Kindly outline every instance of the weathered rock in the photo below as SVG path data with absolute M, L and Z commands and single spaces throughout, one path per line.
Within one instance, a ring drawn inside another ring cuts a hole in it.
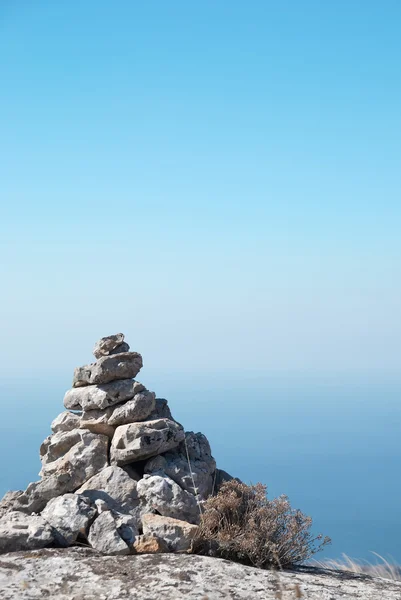
M 172 416 L 170 409 L 168 405 L 168 401 L 166 399 L 156 398 L 155 401 L 155 407 L 151 414 L 149 415 L 148 420 L 155 420 L 163 418 L 175 421 Z
M 75 429 L 70 431 L 60 431 L 47 437 L 42 444 L 40 448 L 40 456 L 43 467 L 44 466 L 57 460 L 63 456 L 74 446 L 81 441 L 83 432 L 79 429 Z
M 198 530 L 198 526 L 178 519 L 152 514 L 145 514 L 142 518 L 143 533 L 157 536 L 165 541 L 170 551 L 177 552 L 181 552 L 190 550 L 194 538 Z
M 15 510 L 30 514 L 31 513 L 38 513 L 42 511 L 50 499 L 73 490 L 71 473 L 58 473 L 39 481 L 30 483 L 27 488 L 15 501 L 14 506 Z
M 79 428 L 80 415 L 73 413 L 69 411 L 64 411 L 54 419 L 51 425 L 51 428 L 54 433 L 63 432 L 68 432 L 74 429 Z
M 145 466 L 145 473 L 149 474 L 162 472 L 172 479 L 184 489 L 197 496 L 199 500 L 204 500 L 212 493 L 214 477 L 216 466 L 215 460 L 211 455 L 211 451 L 209 443 L 206 437 L 202 433 L 185 432 L 185 441 L 176 449 L 150 459 Z
M 53 460 L 45 461 L 41 472 L 44 477 L 41 481 L 30 483 L 25 492 L 18 497 L 15 502 L 15 509 L 28 513 L 42 511 L 50 499 L 69 492 L 73 492 L 89 479 L 108 465 L 108 437 L 100 435 L 96 435 L 84 430 L 78 430 L 80 434 L 80 440 L 63 455 Z
M 111 464 L 123 465 L 132 462 L 145 459 L 167 451 L 179 445 L 184 437 L 184 433 L 180 425 L 167 419 L 161 419 L 153 421 L 148 421 L 119 426 L 116 430 L 111 445 L 110 460 Z
M 46 453 L 41 457 L 43 466 L 41 472 L 41 477 L 47 477 L 50 475 L 58 473 L 69 473 L 73 482 L 73 488 L 67 491 L 73 491 L 90 478 L 108 465 L 108 451 L 109 441 L 106 436 L 94 434 L 86 430 L 80 429 L 65 433 L 61 432 L 51 436 L 52 439 L 48 445 Z
M 155 393 L 145 390 L 134 396 L 132 400 L 130 400 L 123 404 L 115 407 L 111 415 L 108 420 L 109 425 L 115 426 L 143 421 L 149 417 L 155 407 Z
M 100 339 L 95 345 L 93 351 L 94 356 L 98 359 L 104 356 L 112 355 L 117 353 L 128 352 L 129 350 L 129 346 L 124 340 L 124 334 L 118 332 L 118 334 L 107 336 Z
M 157 475 L 146 475 L 137 484 L 137 490 L 138 496 L 141 502 L 141 511 L 142 515 L 156 511 L 163 516 L 180 519 L 196 525 L 199 521 L 200 511 L 198 503 L 194 495 L 184 490 L 170 478 Z
M 102 556 L 90 549 L 72 548 L 68 549 L 46 549 L 30 552 L 10 553 L 1 557 L 0 568 L 0 585 L 2 600 L 29 600 L 47 598 L 62 600 L 123 600 L 207 600 L 276 600 L 281 596 L 282 600 L 388 600 L 399 600 L 401 596 L 401 582 L 348 572 L 309 567 L 280 571 L 264 570 L 216 558 L 184 554 L 145 554 L 134 556 Z
M 7 513 L 13 510 L 15 506 L 16 500 L 20 497 L 23 492 L 21 489 L 17 491 L 8 491 L 3 497 L 0 502 L 0 519 Z
M 51 499 L 46 506 L 41 515 L 54 529 L 56 533 L 55 540 L 62 545 L 67 546 L 75 542 L 80 534 L 86 537 L 89 526 L 91 522 L 97 514 L 96 508 L 92 506 L 90 500 L 82 496 L 70 493 Z
M 134 352 L 124 352 L 108 356 L 103 356 L 95 363 L 76 368 L 74 372 L 73 387 L 79 387 L 94 384 L 104 384 L 121 379 L 128 379 L 136 377 L 143 365 L 141 354 Z
M 80 422 L 80 427 L 88 430 L 94 433 L 105 435 L 110 438 L 112 438 L 114 434 L 116 427 L 109 425 L 109 420 L 112 413 L 113 408 L 111 407 L 103 410 L 99 409 L 95 410 L 84 410 Z
M 64 405 L 67 409 L 76 410 L 80 409 L 84 410 L 105 409 L 116 404 L 124 402 L 131 399 L 137 394 L 147 389 L 142 384 L 132 379 L 124 379 L 101 385 L 90 385 L 83 387 L 72 388 L 66 392 L 64 399 Z
M 53 534 L 51 526 L 41 517 L 36 515 L 27 515 L 17 511 L 12 511 L 3 516 L 0 520 L 0 553 L 37 549 L 50 545 L 53 541 Z
M 116 524 L 111 512 L 107 511 L 100 514 L 91 526 L 88 537 L 88 541 L 93 548 L 105 554 L 112 555 L 122 555 L 129 554 L 130 551 L 128 546 L 118 532 Z
M 133 554 L 152 554 L 169 552 L 168 546 L 165 541 L 159 538 L 152 535 L 148 535 L 144 534 L 137 537 L 132 547 Z
M 117 466 L 109 466 L 90 479 L 78 489 L 76 493 L 85 496 L 93 503 L 97 500 L 103 500 L 111 510 L 122 513 L 136 515 L 138 511 L 139 501 L 137 491 L 137 482 L 130 478 L 128 474 L 121 468 Z
M 112 466 L 104 469 L 84 484 L 76 493 L 87 498 L 99 508 L 99 503 L 102 502 L 99 513 L 104 512 L 105 508 L 111 510 L 118 533 L 127 544 L 131 545 L 138 534 L 138 527 L 141 523 L 140 518 L 140 505 L 137 493 L 137 485 L 136 481 L 132 480 L 124 470 L 116 466 Z

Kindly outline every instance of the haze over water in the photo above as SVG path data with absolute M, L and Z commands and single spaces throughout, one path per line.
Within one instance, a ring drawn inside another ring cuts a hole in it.
M 0 2 L 0 182 L 1 378 L 0 491 L 23 487 L 37 477 L 39 448 L 71 382 L 73 368 L 90 362 L 93 343 L 102 336 L 123 331 L 132 348 L 144 354 L 143 383 L 170 401 L 174 416 L 188 428 L 207 434 L 219 465 L 245 481 L 266 482 L 271 496 L 287 492 L 293 504 L 312 516 L 317 530 L 334 538 L 324 556 L 350 555 L 370 559 L 370 550 L 401 560 L 399 546 L 401 519 L 400 459 L 401 325 L 401 168 L 401 79 L 399 69 L 401 3 L 394 1 L 286 2 L 163 2 L 40 0 L 34 3 Z

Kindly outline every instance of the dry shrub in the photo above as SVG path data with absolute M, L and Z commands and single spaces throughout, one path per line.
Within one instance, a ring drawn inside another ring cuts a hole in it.
M 232 480 L 222 485 L 217 495 L 211 497 L 205 502 L 197 539 L 194 546 L 195 552 L 217 556 L 263 568 L 270 566 L 282 568 L 304 562 L 330 542 L 329 538 L 319 535 L 314 538 L 310 531 L 312 520 L 301 512 L 292 508 L 287 497 L 283 496 L 268 501 L 266 494 L 266 486 L 260 484 L 248 486 L 236 480 Z

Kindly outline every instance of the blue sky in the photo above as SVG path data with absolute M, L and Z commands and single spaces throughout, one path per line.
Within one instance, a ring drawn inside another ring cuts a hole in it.
M 48 377 L 90 360 L 91 345 L 100 336 L 121 330 L 154 370 L 197 374 L 279 372 L 394 374 L 400 370 L 401 166 L 400 2 L 347 1 L 223 2 L 67 0 L 2 1 L 0 7 L 0 180 L 1 306 L 4 377 L 20 376 L 22 360 L 25 376 Z

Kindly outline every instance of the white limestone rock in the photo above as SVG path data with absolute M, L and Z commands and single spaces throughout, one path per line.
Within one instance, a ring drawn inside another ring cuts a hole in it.
M 18 511 L 10 511 L 0 519 L 0 553 L 13 552 L 24 550 L 31 550 L 41 548 L 48 546 L 52 543 L 54 538 L 52 528 L 41 516 L 35 515 L 27 515 Z
M 122 352 L 122 353 L 101 357 L 97 362 L 81 367 L 76 368 L 74 372 L 73 383 L 73 387 L 80 387 L 95 384 L 105 384 L 115 380 L 126 379 L 130 379 L 136 377 L 143 365 L 141 354 L 134 352 Z
M 51 426 L 53 433 L 68 432 L 74 429 L 79 428 L 80 416 L 79 414 L 76 414 L 69 411 L 64 411 L 55 418 L 52 423 Z
M 149 418 L 149 416 L 155 408 L 155 393 L 144 389 L 143 391 L 135 395 L 132 400 L 130 400 L 123 404 L 116 406 L 113 410 L 108 420 L 108 424 L 114 426 L 118 426 L 120 425 L 143 421 Z
M 68 546 L 76 541 L 79 535 L 86 537 L 89 525 L 96 515 L 97 511 L 95 507 L 91 505 L 90 499 L 72 493 L 68 493 L 50 500 L 40 515 L 54 528 L 56 533 L 55 538 L 58 543 L 64 546 Z
M 118 426 L 111 443 L 110 462 L 113 464 L 122 465 L 148 458 L 167 451 L 177 446 L 184 438 L 184 432 L 180 425 L 167 419 L 161 419 L 157 420 L 141 422 Z
M 108 451 L 109 441 L 106 436 L 94 434 L 86 430 L 80 429 L 69 432 L 60 432 L 50 437 L 50 441 L 42 446 L 41 452 L 42 468 L 40 475 L 44 477 L 59 473 L 70 473 L 72 479 L 74 483 L 74 489 L 67 491 L 72 491 L 81 485 L 90 478 L 108 465 Z
M 110 406 L 124 402 L 131 399 L 137 394 L 147 389 L 141 383 L 132 379 L 124 379 L 101 385 L 91 385 L 73 388 L 67 391 L 64 398 L 64 405 L 67 409 L 74 410 L 83 410 L 106 409 Z
M 137 482 L 132 479 L 123 469 L 117 466 L 108 466 L 83 484 L 76 492 L 78 494 L 87 498 L 93 503 L 97 500 L 101 500 L 105 502 L 110 510 L 125 514 L 136 514 L 139 505 L 139 501 L 137 491 Z
M 186 521 L 193 524 L 199 523 L 200 511 L 198 503 L 194 495 L 184 490 L 170 478 L 157 475 L 146 475 L 137 484 L 137 491 L 141 504 L 141 514 L 150 513 L 156 510 L 160 515 Z
M 89 479 L 108 465 L 108 449 L 109 441 L 106 436 L 93 434 L 84 430 L 77 430 L 80 436 L 75 437 L 68 437 L 72 432 L 60 432 L 54 435 L 59 437 L 56 444 L 51 442 L 47 445 L 49 450 L 42 457 L 43 466 L 41 472 L 43 479 L 29 484 L 26 490 L 15 500 L 14 509 L 28 513 L 41 512 L 49 500 L 69 492 L 73 492 Z M 60 439 L 62 435 L 67 436 L 67 440 Z M 77 442 L 72 444 L 72 440 Z
M 82 429 L 86 429 L 94 433 L 105 435 L 110 438 L 113 437 L 116 427 L 109 425 L 109 419 L 112 414 L 113 408 L 111 407 L 103 410 L 99 409 L 95 410 L 84 410 L 78 426 Z

